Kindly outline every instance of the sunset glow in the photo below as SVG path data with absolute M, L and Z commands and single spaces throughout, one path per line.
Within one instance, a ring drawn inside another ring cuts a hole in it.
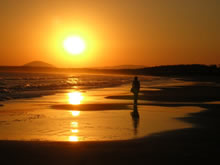
M 19 66 L 35 60 L 39 60 L 47 62 L 57 67 L 96 67 L 126 65 L 142 65 L 147 66 L 164 65 L 187 64 L 218 64 L 220 59 L 219 40 L 219 18 L 220 12 L 217 0 L 191 1 L 165 1 L 161 0 L 153 1 L 144 0 L 134 1 L 117 0 L 113 1 L 94 1 L 88 0 L 75 2 L 67 0 L 59 1 L 43 0 L 23 1 L 10 0 L 10 1 L 0 1 L 1 10 L 1 14 L 4 18 L 1 26 L 1 34 L 0 65 L 14 66 Z M 12 47 L 15 42 L 16 46 Z

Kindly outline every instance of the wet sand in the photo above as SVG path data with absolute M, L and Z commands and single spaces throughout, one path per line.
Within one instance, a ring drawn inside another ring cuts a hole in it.
M 204 110 L 196 105 L 183 105 L 178 107 L 172 106 L 165 106 L 160 102 L 154 102 L 146 100 L 140 100 L 138 108 L 140 116 L 138 120 L 134 119 L 131 115 L 133 108 L 133 100 L 113 99 L 107 99 L 106 96 L 112 96 L 116 95 L 121 97 L 130 94 L 130 84 L 126 84 L 118 87 L 104 88 L 85 90 L 67 90 L 53 95 L 29 99 L 9 100 L 5 102 L 5 106 L 0 108 L 0 140 L 25 140 L 30 141 L 34 140 L 43 141 L 90 141 L 123 140 L 139 138 L 159 132 L 193 127 L 192 124 L 175 119 L 185 116 L 190 112 L 198 112 Z M 187 83 L 173 79 L 162 79 L 156 79 L 157 88 L 161 87 L 161 84 L 165 86 L 184 85 L 188 85 L 192 83 Z M 142 81 L 142 86 L 143 90 L 149 89 L 154 91 L 155 82 L 147 81 Z
M 143 91 L 141 99 L 150 99 L 149 92 L 154 96 L 150 97 L 152 101 L 165 101 L 165 103 L 150 103 L 153 105 L 166 106 L 166 107 L 187 105 L 194 105 L 206 109 L 203 111 L 192 113 L 187 116 L 178 119 L 193 124 L 194 128 L 188 128 L 157 133 L 149 136 L 134 140 L 115 141 L 91 142 L 46 142 L 32 141 L 28 142 L 18 141 L 0 141 L 1 155 L 0 160 L 3 164 L 7 163 L 22 164 L 95 164 L 93 165 L 102 164 L 168 164 L 196 164 L 205 163 L 214 164 L 214 162 L 218 160 L 220 141 L 220 127 L 219 129 L 220 122 L 219 118 L 220 114 L 220 104 L 209 104 L 205 101 L 219 101 L 219 87 L 214 86 L 215 90 L 209 90 L 213 87 L 200 86 L 187 90 L 188 87 L 166 88 L 165 90 L 155 91 L 155 95 L 150 91 Z M 114 96 L 107 97 L 113 99 L 132 99 L 132 96 L 128 95 Z M 184 103 L 188 101 L 191 103 Z M 187 91 L 187 96 L 185 95 Z
M 182 119 L 195 124 L 198 127 L 160 133 L 140 139 L 123 141 L 89 142 L 79 142 L 75 143 L 63 142 L 40 142 L 4 141 L 0 141 L 1 155 L 0 159 L 1 163 L 28 164 L 104 164 L 159 164 L 163 163 L 182 164 L 189 164 L 193 163 L 198 164 L 203 163 L 207 163 L 211 164 L 218 160 L 220 131 L 218 125 L 219 127 L 220 104 L 216 105 L 203 105 L 207 110 L 197 113 L 196 113 Z

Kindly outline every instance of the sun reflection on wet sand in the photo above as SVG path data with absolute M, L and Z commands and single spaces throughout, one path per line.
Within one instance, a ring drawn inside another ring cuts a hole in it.
M 74 92 L 68 93 L 68 100 L 69 104 L 76 105 L 82 104 L 81 103 L 81 102 L 84 98 L 84 97 L 81 92 L 75 91 L 77 92 Z
M 80 115 L 80 111 L 71 111 L 69 112 L 73 115 L 72 116 L 76 117 Z
M 71 127 L 75 128 L 73 129 L 69 130 L 74 134 L 76 134 L 80 131 L 77 129 L 76 128 L 78 128 L 78 122 L 71 122 Z M 75 135 L 71 136 L 69 136 L 69 141 L 71 142 L 75 142 L 79 141 L 79 137 Z
M 78 142 L 79 141 L 79 137 L 77 136 L 70 136 L 69 139 L 70 142 Z
M 78 122 L 71 122 L 71 127 L 78 127 Z
M 77 129 L 72 129 L 71 132 L 74 133 L 78 133 L 80 131 Z
M 76 128 L 78 128 L 78 122 L 74 121 L 73 120 L 70 124 L 70 128 L 72 128 L 70 130 L 73 135 L 69 136 L 69 139 L 67 139 L 71 142 L 75 142 L 79 141 L 79 137 L 75 135 L 80 131 Z M 80 115 L 80 111 L 70 111 L 71 115 L 74 117 L 78 117 Z

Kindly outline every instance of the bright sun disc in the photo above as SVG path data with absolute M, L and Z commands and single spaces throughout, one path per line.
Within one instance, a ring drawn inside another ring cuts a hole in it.
M 64 40 L 64 49 L 68 52 L 72 54 L 76 54 L 75 55 L 82 53 L 85 49 L 85 43 L 83 39 L 77 36 L 71 36 L 73 37 L 69 37 Z

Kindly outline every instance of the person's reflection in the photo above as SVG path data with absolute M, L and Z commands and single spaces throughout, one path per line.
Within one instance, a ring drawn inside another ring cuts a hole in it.
M 132 113 L 131 111 L 131 115 L 133 123 L 134 130 L 134 134 L 137 135 L 138 131 L 139 121 L 140 116 L 138 110 L 137 105 L 134 105 L 134 108 Z

